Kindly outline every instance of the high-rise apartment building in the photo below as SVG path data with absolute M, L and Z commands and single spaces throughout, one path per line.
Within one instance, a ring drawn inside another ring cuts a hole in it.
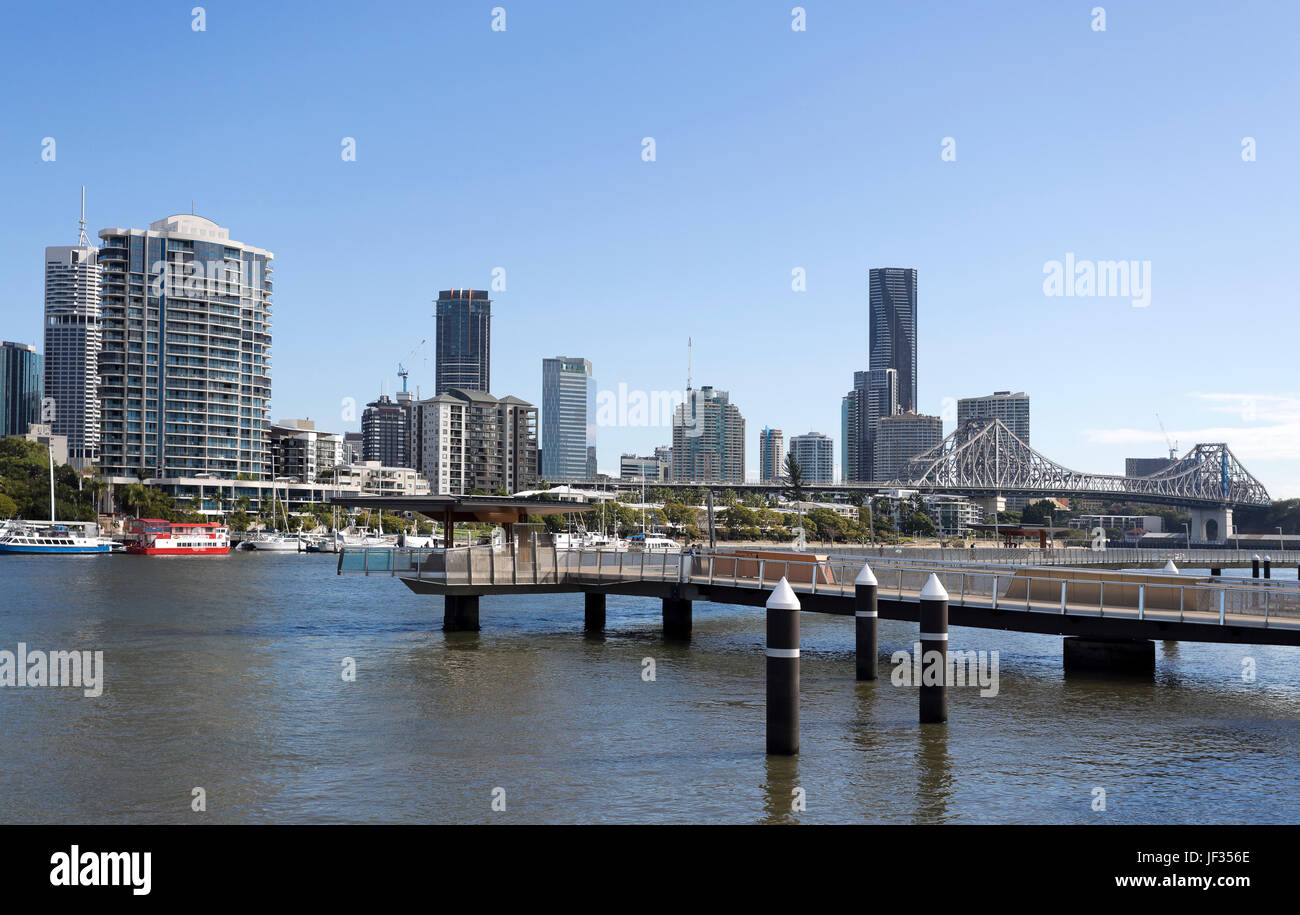
M 421 455 L 418 466 L 429 481 L 433 492 L 440 494 L 516 492 L 531 487 L 538 479 L 538 449 L 537 408 L 515 396 L 497 398 L 485 392 L 453 389 L 416 404 L 416 420 L 420 428 Z
M 674 414 L 672 453 L 673 480 L 677 482 L 745 482 L 745 422 L 738 409 L 730 403 L 728 393 L 706 386 L 687 391 L 687 399 L 676 407 Z
M 555 357 L 542 360 L 541 459 L 541 476 L 548 480 L 590 480 L 596 478 L 596 385 L 590 361 L 581 358 Z
M 969 420 L 999 418 L 1015 436 L 1027 445 L 1030 444 L 1030 399 L 1024 392 L 999 391 L 987 396 L 958 399 L 957 425 L 962 426 Z
M 759 482 L 764 483 L 779 483 L 783 477 L 784 472 L 783 467 L 784 439 L 782 430 L 765 427 L 760 431 L 759 442 Z
M 43 361 L 33 345 L 5 341 L 0 344 L 0 436 L 26 436 L 31 425 L 41 423 L 41 402 L 43 394 Z
M 910 459 L 937 445 L 943 440 L 942 421 L 938 416 L 910 413 L 902 413 L 880 418 L 877 427 L 875 450 L 875 472 L 878 482 L 887 482 L 897 478 Z
M 834 482 L 834 452 L 833 439 L 821 433 L 811 431 L 806 434 L 791 436 L 789 451 L 799 466 L 803 482 L 811 484 L 830 484 Z
M 303 419 L 284 419 L 270 426 L 270 440 L 275 477 L 294 479 L 304 483 L 315 483 L 344 463 L 343 435 L 316 429 L 314 421 Z
M 45 248 L 44 363 L 44 398 L 50 406 L 47 420 L 53 434 L 66 437 L 71 464 L 79 469 L 97 464 L 99 459 L 100 405 L 98 394 L 99 352 L 101 346 L 99 249 L 89 243 L 85 230 L 84 190 L 79 244 L 72 246 L 50 246 Z
M 869 370 L 894 369 L 897 373 L 898 406 L 899 412 L 914 412 L 917 408 L 917 270 L 910 268 L 871 268 L 870 274 Z
M 486 290 L 454 289 L 440 292 L 436 305 L 435 378 L 435 396 L 453 389 L 490 392 L 490 333 L 491 303 Z
M 388 467 L 417 467 L 412 450 L 412 434 L 414 419 L 414 399 L 408 391 L 398 392 L 396 401 L 383 394 L 375 401 L 368 404 L 362 414 L 363 461 L 375 462 Z
M 100 230 L 101 342 L 99 361 L 100 431 L 100 470 L 107 476 L 180 477 L 206 473 L 230 478 L 242 473 L 260 480 L 270 475 L 269 424 L 271 354 L 272 252 L 231 240 L 229 230 L 205 218 L 182 213 L 155 222 L 147 229 L 111 228 Z

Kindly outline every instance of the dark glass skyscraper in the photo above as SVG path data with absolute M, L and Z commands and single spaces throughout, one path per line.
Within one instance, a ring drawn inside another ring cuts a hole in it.
M 894 369 L 897 373 L 898 412 L 916 412 L 917 405 L 917 270 L 910 268 L 871 268 L 870 273 L 870 293 L 869 366 L 871 370 Z
M 436 307 L 436 345 L 435 396 L 453 389 L 484 392 L 490 392 L 490 331 L 491 303 L 486 290 L 459 289 L 440 292 Z
M 0 436 L 27 435 L 30 424 L 41 422 L 41 402 L 43 394 L 43 360 L 32 345 L 4 341 L 0 346 Z

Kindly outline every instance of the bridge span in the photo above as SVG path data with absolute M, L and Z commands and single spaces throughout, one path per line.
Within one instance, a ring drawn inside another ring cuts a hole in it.
M 866 558 L 877 580 L 880 617 L 918 622 L 921 589 L 933 572 L 949 593 L 951 625 L 1053 635 L 1104 645 L 1139 646 L 1154 659 L 1154 640 L 1300 646 L 1300 587 L 1277 579 L 1231 579 L 1164 572 L 1122 572 L 1106 569 L 886 557 Z M 638 595 L 662 600 L 665 636 L 689 637 L 695 601 L 762 607 L 783 577 L 797 593 L 803 611 L 849 616 L 854 615 L 854 582 L 864 566 L 864 558 L 745 550 L 688 555 L 557 549 L 549 544 L 522 543 L 441 550 L 348 548 L 339 555 L 338 572 L 393 576 L 416 593 L 444 597 L 444 630 L 478 630 L 480 596 L 545 593 L 584 593 L 587 628 L 604 629 L 607 594 Z

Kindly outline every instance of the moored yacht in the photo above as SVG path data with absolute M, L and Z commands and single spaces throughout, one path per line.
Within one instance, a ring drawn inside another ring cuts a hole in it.
M 0 533 L 0 553 L 53 554 L 79 554 L 108 553 L 112 551 L 113 544 L 111 540 L 99 535 L 97 525 L 90 522 L 47 522 L 15 521 L 6 523 Z

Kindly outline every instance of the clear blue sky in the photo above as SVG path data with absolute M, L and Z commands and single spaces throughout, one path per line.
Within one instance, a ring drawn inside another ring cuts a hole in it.
M 0 338 L 39 342 L 43 246 L 75 242 L 79 186 L 87 185 L 89 227 L 140 226 L 190 207 L 276 255 L 273 418 L 306 416 L 341 430 L 340 401 L 395 390 L 397 365 L 426 337 L 410 381 L 432 389 L 433 301 L 439 288 L 489 286 L 493 267 L 506 268 L 507 291 L 494 294 L 493 391 L 539 401 L 542 357 L 561 354 L 592 359 L 601 389 L 663 390 L 684 385 L 687 336 L 694 338 L 694 382 L 728 390 L 747 420 L 750 473 L 762 426 L 839 435 L 839 399 L 867 358 L 867 270 L 874 265 L 918 268 L 920 408 L 941 414 L 946 399 L 1012 389 L 1032 395 L 1033 446 L 1075 469 L 1122 473 L 1124 456 L 1163 454 L 1157 411 L 1183 451 L 1195 440 L 1226 439 L 1276 497 L 1300 495 L 1296 217 L 1300 209 L 1300 6 L 1287 2 L 805 2 L 807 31 L 791 31 L 791 2 L 205 3 L 207 31 L 194 32 L 187 2 L 9 6 L 1 42 Z M 1045 297 L 1043 265 L 1070 252 L 1080 259 L 1151 261 L 1151 305 L 1134 309 L 1127 298 Z M 620 451 L 645 452 L 670 438 L 668 428 L 600 428 L 599 467 L 616 471 Z M 357 162 L 341 161 L 341 138 L 356 138 Z M 1255 137 L 1258 161 L 1242 162 L 1242 138 Z M 506 32 L 489 28 L 496 4 L 507 9 Z M 793 268 L 807 270 L 807 292 L 791 291 Z M 42 138 L 56 138 L 56 161 L 41 161 Z M 1093 31 L 1091 8 L 1105 5 L 1106 31 Z M 941 161 L 942 138 L 956 140 L 956 162 Z M 656 139 L 656 162 L 641 161 L 645 136 Z

